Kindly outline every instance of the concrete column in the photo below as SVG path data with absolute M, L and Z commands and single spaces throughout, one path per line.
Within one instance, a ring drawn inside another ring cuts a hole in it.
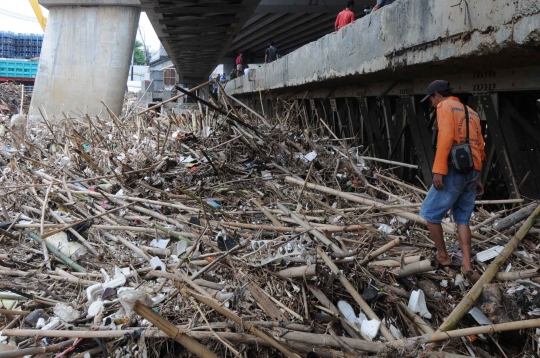
M 63 119 L 63 113 L 69 116 L 88 115 L 93 116 L 107 114 L 101 100 L 117 115 L 121 113 L 126 85 L 140 13 L 140 6 L 138 0 L 40 0 L 40 4 L 48 8 L 49 13 L 29 115 L 29 120 L 41 120 L 39 109 L 43 106 L 49 119 Z

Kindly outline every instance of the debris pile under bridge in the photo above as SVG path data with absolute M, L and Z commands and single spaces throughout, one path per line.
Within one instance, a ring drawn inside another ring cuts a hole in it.
M 538 249 L 540 230 L 535 222 L 540 206 L 521 199 L 478 202 L 472 219 L 474 267 L 482 276 L 476 284 L 460 274 L 460 249 L 451 216 L 443 223 L 447 243 L 456 265 L 441 267 L 434 258 L 434 245 L 418 212 L 427 189 L 398 180 L 391 170 L 402 163 L 379 163 L 362 147 L 352 147 L 331 132 L 299 127 L 301 113 L 292 105 L 277 118 L 264 118 L 247 107 L 233 108 L 228 97 L 221 98 L 223 104 L 200 101 L 199 109 L 179 114 L 139 113 L 134 99 L 130 99 L 121 118 L 112 114 L 98 118 L 68 118 L 28 124 L 24 143 L 17 148 L 7 120 L 3 125 L 1 159 L 0 288 L 0 358 L 40 354 L 76 357 L 100 356 L 259 357 L 331 357 L 386 356 L 390 357 L 535 356 L 538 347 L 540 316 Z

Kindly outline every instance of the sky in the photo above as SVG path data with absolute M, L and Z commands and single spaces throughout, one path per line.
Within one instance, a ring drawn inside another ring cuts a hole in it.
M 16 33 L 20 33 L 43 34 L 43 31 L 38 21 L 28 0 L 0 0 L 0 31 L 10 31 Z M 141 13 L 139 24 L 139 30 L 136 37 L 140 40 L 143 36 L 151 52 L 159 50 L 160 42 L 148 18 L 145 13 Z M 48 11 L 42 7 L 42 12 L 46 18 L 48 15 Z

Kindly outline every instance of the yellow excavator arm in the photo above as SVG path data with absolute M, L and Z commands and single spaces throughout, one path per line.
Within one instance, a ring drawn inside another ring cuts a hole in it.
M 47 20 L 43 15 L 41 8 L 38 2 L 38 0 L 29 0 L 32 7 L 35 13 L 36 17 L 42 28 L 44 32 L 45 32 Z

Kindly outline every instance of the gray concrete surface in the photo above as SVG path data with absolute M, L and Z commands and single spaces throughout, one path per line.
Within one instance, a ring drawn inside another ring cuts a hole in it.
M 475 0 L 461 1 L 435 0 L 399 0 L 393 4 L 359 20 L 337 32 L 332 33 L 304 46 L 273 63 L 256 70 L 254 80 L 250 81 L 247 75 L 228 83 L 225 90 L 230 94 L 241 94 L 276 89 L 312 87 L 325 83 L 346 84 L 388 80 L 394 78 L 412 78 L 429 73 L 442 74 L 455 72 L 458 66 L 466 72 L 469 65 L 479 69 L 494 67 L 538 65 L 538 49 L 540 45 L 540 3 L 536 0 L 509 1 L 505 0 Z
M 29 115 L 29 120 L 41 120 L 39 109 L 43 107 L 48 118 L 63 119 L 63 113 L 69 116 L 87 115 L 94 116 L 107 112 L 101 101 L 105 102 L 114 113 L 120 114 L 126 88 L 126 80 L 130 65 L 140 12 L 140 8 L 132 6 L 49 6 L 49 13 Z M 119 0 L 122 5 L 127 0 Z

